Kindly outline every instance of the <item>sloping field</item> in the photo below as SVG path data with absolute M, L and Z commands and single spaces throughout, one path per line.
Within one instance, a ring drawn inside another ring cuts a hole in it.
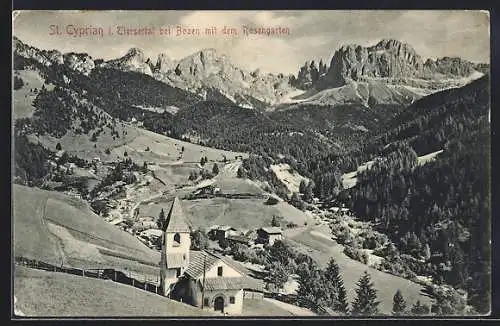
M 106 126 L 104 130 L 107 134 L 102 134 L 98 137 L 96 142 L 91 142 L 91 135 L 78 135 L 71 131 L 70 131 L 60 139 L 47 135 L 38 137 L 42 144 L 52 150 L 54 150 L 58 142 L 62 145 L 62 149 L 67 151 L 68 153 L 90 161 L 97 156 L 103 161 L 113 161 L 124 158 L 123 154 L 124 154 L 123 150 L 114 152 L 112 148 L 120 147 L 130 142 L 138 136 L 138 129 L 125 125 L 122 127 L 119 123 L 116 131 L 123 137 L 113 140 L 109 130 Z M 112 152 L 109 155 L 105 153 L 108 148 Z M 126 135 L 121 134 L 126 131 Z
M 48 229 L 43 218 L 45 214 L 45 206 L 48 194 L 45 192 L 25 187 L 14 185 L 13 190 L 13 248 L 15 256 L 22 255 L 31 258 L 36 258 L 51 263 L 56 263 L 60 261 L 60 255 L 57 249 L 57 242 Z
M 275 174 L 279 180 L 285 184 L 291 193 L 295 192 L 299 193 L 299 187 L 302 180 L 308 182 L 308 179 L 302 176 L 298 172 L 291 173 L 289 164 L 278 164 L 269 166 Z
M 14 293 L 17 299 L 16 307 L 27 316 L 36 317 L 105 317 L 144 316 L 158 317 L 179 316 L 216 316 L 215 313 L 204 311 L 189 305 L 180 303 L 152 293 L 130 286 L 111 281 L 84 277 L 69 274 L 44 271 L 15 266 Z
M 221 192 L 225 194 L 243 194 L 262 195 L 265 193 L 259 186 L 252 181 L 247 179 L 227 178 L 222 178 L 214 181 L 214 186 L 220 188 Z
M 310 221 L 311 217 L 308 215 L 285 202 L 280 202 L 275 205 L 264 205 L 265 199 L 240 199 L 213 198 L 209 199 L 183 200 L 182 204 L 185 210 L 188 221 L 195 228 L 200 227 L 202 228 L 211 226 L 215 224 L 220 225 L 228 224 L 236 228 L 246 229 L 271 225 L 272 218 L 274 215 L 283 217 L 285 221 L 296 223 L 298 225 L 303 225 L 305 221 Z M 143 216 L 150 216 L 157 217 L 162 207 L 167 212 L 170 206 L 170 199 L 163 199 L 158 201 L 140 205 L 140 214 Z
M 36 97 L 37 93 L 42 87 L 45 81 L 38 72 L 29 70 L 17 70 L 14 74 L 22 79 L 24 84 L 21 88 L 17 90 L 13 90 L 12 98 L 13 100 L 13 113 L 12 118 L 13 120 L 21 118 L 31 117 L 35 111 L 35 107 L 32 105 L 33 101 Z M 45 85 L 48 90 L 52 89 L 53 85 Z M 36 87 L 37 92 L 33 91 Z
M 397 276 L 381 272 L 366 265 L 352 259 L 343 254 L 343 246 L 340 245 L 324 236 L 319 236 L 315 231 L 328 235 L 329 231 L 327 227 L 319 227 L 307 230 L 286 240 L 292 242 L 298 249 L 307 251 L 309 255 L 319 263 L 322 268 L 325 268 L 330 258 L 334 258 L 338 265 L 346 288 L 349 304 L 353 301 L 355 297 L 356 284 L 362 274 L 366 271 L 370 274 L 375 287 L 377 291 L 377 297 L 380 302 L 379 309 L 383 314 L 391 314 L 393 297 L 397 290 L 400 289 L 407 304 L 410 307 L 418 300 L 426 304 L 431 304 L 431 299 L 422 293 L 423 287 L 418 284 Z
M 293 316 L 294 314 L 283 308 L 277 304 L 271 303 L 265 299 L 244 299 L 243 310 L 243 316 L 268 316 L 272 317 L 283 316 Z
M 357 173 L 369 169 L 373 165 L 374 161 L 373 160 L 364 163 L 358 167 L 356 171 L 349 172 L 342 175 L 342 180 L 343 186 L 346 190 L 355 186 L 357 182 Z M 440 150 L 435 152 L 429 153 L 425 155 L 419 156 L 417 159 L 418 165 L 423 165 L 436 159 L 439 154 L 441 154 L 444 150 Z
M 353 187 L 356 185 L 357 181 L 357 173 L 365 170 L 370 168 L 373 165 L 374 161 L 368 161 L 359 166 L 356 171 L 354 171 L 347 173 L 343 174 L 341 178 L 343 185 L 344 189 L 348 189 Z
M 276 205 L 265 205 L 263 199 L 237 199 L 215 198 L 213 199 L 189 200 L 183 201 L 183 205 L 187 213 L 187 218 L 191 220 L 192 224 L 201 227 L 207 227 L 215 224 L 218 225 L 228 224 L 236 228 L 252 228 L 266 226 L 270 226 L 273 215 L 281 216 L 286 221 L 292 222 L 302 226 L 305 221 L 309 221 L 310 217 L 303 212 L 295 208 L 284 202 L 280 202 Z
M 149 275 L 157 275 L 160 258 L 159 252 L 150 249 L 133 236 L 111 225 L 95 214 L 82 202 L 59 193 L 14 185 L 13 199 L 14 207 L 13 215 L 14 229 L 14 254 L 51 263 L 70 265 L 77 267 L 88 268 L 100 266 L 121 269 L 125 268 Z
M 153 161 L 159 163 L 174 162 L 181 161 L 185 163 L 198 163 L 202 157 L 206 157 L 210 161 L 221 161 L 225 155 L 228 160 L 234 160 L 236 156 L 240 156 L 247 157 L 248 155 L 244 153 L 239 153 L 227 151 L 206 147 L 172 138 L 142 129 L 136 129 L 139 135 L 125 145 L 112 151 L 112 155 L 123 155 L 123 151 L 126 151 L 132 159 L 140 162 L 145 161 Z M 184 146 L 184 152 L 181 150 Z M 149 147 L 149 151 L 145 150 Z
M 421 165 L 425 165 L 425 164 L 434 160 L 438 157 L 437 156 L 443 152 L 443 150 L 439 150 L 439 151 L 434 152 L 418 157 L 418 164 Z

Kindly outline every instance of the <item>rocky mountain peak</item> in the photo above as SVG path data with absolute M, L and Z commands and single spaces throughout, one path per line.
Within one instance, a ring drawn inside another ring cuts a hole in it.
M 127 52 L 124 57 L 130 58 L 135 57 L 142 60 L 143 61 L 145 57 L 144 54 L 142 50 L 136 47 L 131 47 Z
M 101 65 L 105 67 L 109 67 L 126 71 L 133 71 L 151 75 L 152 71 L 151 67 L 152 65 L 150 59 L 146 58 L 143 51 L 136 47 L 132 47 L 134 48 L 129 49 L 123 57 L 107 61 Z
M 165 73 L 170 70 L 172 69 L 174 64 L 172 59 L 165 53 L 160 53 L 157 57 L 156 63 L 154 64 L 153 69 L 152 69 L 154 73 Z
M 80 72 L 85 75 L 89 75 L 96 65 L 94 61 L 91 56 L 86 53 L 77 53 L 72 52 L 63 54 L 63 59 L 67 66 L 72 69 Z

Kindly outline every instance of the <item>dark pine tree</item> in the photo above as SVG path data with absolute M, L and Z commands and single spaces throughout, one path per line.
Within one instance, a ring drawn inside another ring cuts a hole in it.
M 403 315 L 405 311 L 406 307 L 406 303 L 404 299 L 400 290 L 398 289 L 395 294 L 393 298 L 393 307 L 392 311 L 394 315 Z
M 279 227 L 280 226 L 280 222 L 278 220 L 276 216 L 274 216 L 272 217 L 271 226 L 275 227 Z
M 380 302 L 377 299 L 376 289 L 371 281 L 371 277 L 366 270 L 358 281 L 357 286 L 356 293 L 357 295 L 352 305 L 352 315 L 374 315 L 378 314 L 378 306 Z
M 329 298 L 328 303 L 332 309 L 338 312 L 346 314 L 348 311 L 348 304 L 346 300 L 346 293 L 341 275 L 337 264 L 333 258 L 329 262 L 327 267 L 324 272 L 324 276 L 326 283 L 325 285 L 328 289 Z
M 219 168 L 217 164 L 218 163 L 214 163 L 212 170 L 212 174 L 217 175 L 219 172 Z
M 418 300 L 412 307 L 411 309 L 411 313 L 414 315 L 428 315 L 430 310 L 428 306 L 423 304 Z
M 165 221 L 165 214 L 163 208 L 162 208 L 160 212 L 159 216 L 157 220 L 157 224 L 158 228 L 164 231 L 166 219 Z

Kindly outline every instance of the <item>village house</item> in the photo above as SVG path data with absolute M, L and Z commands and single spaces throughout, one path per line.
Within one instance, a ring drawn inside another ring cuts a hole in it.
M 175 198 L 166 219 L 166 226 L 163 236 L 162 244 L 160 280 L 164 295 L 176 300 L 180 301 L 208 310 L 213 310 L 233 315 L 241 314 L 243 309 L 243 298 L 256 293 L 263 293 L 263 283 L 259 280 L 255 280 L 233 266 L 222 257 L 206 251 L 196 251 L 190 250 L 191 241 L 190 236 L 190 229 L 185 220 L 185 214 L 179 199 Z
M 212 185 L 207 185 L 209 186 L 204 186 L 206 187 L 199 188 L 193 192 L 193 195 L 197 196 L 204 195 L 214 195 L 218 193 L 220 193 L 220 188 L 216 187 Z
M 228 236 L 237 235 L 236 229 L 228 225 L 221 225 L 223 226 L 219 226 L 217 229 L 213 230 L 213 236 L 215 240 L 219 241 L 227 239 Z
M 253 240 L 243 235 L 231 235 L 226 238 L 226 240 L 231 244 L 235 244 L 237 243 L 242 244 L 247 246 L 251 246 L 254 242 Z
M 273 245 L 275 241 L 280 240 L 280 242 L 283 238 L 283 232 L 280 228 L 276 227 L 264 227 L 257 230 L 257 237 L 258 237 L 256 242 L 261 243 L 272 245 Z

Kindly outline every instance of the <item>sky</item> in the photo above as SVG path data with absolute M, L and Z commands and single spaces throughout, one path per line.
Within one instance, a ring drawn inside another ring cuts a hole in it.
M 458 56 L 474 62 L 490 62 L 490 39 L 489 14 L 484 11 L 450 10 L 401 11 L 397 10 L 343 10 L 256 11 L 22 11 L 13 13 L 13 34 L 26 44 L 42 49 L 56 49 L 62 52 L 84 52 L 96 59 L 101 58 L 107 60 L 122 56 L 132 47 L 140 48 L 155 63 L 158 53 L 164 53 L 173 59 L 180 59 L 204 48 L 215 48 L 218 53 L 226 55 L 234 64 L 249 70 L 260 69 L 265 72 L 280 73 L 295 73 L 306 61 L 323 59 L 328 65 L 335 51 L 345 44 L 373 45 L 382 39 L 396 39 L 408 43 L 425 59 L 430 58 L 434 59 L 446 56 Z M 288 34 L 272 35 L 244 35 L 242 26 L 270 28 L 278 27 L 290 29 Z M 105 35 L 76 37 L 67 33 L 68 26 L 83 28 L 89 27 L 102 28 Z M 117 25 L 129 28 L 154 28 L 155 34 L 138 36 L 117 35 Z M 234 28 L 239 35 L 204 35 L 205 29 L 214 26 L 220 31 L 224 26 Z M 189 35 L 179 36 L 175 34 L 177 26 L 200 29 L 201 35 Z M 173 35 L 159 35 L 159 28 L 172 27 Z M 50 35 L 51 25 L 58 25 L 62 35 Z M 114 35 L 108 35 L 109 30 L 113 31 Z

